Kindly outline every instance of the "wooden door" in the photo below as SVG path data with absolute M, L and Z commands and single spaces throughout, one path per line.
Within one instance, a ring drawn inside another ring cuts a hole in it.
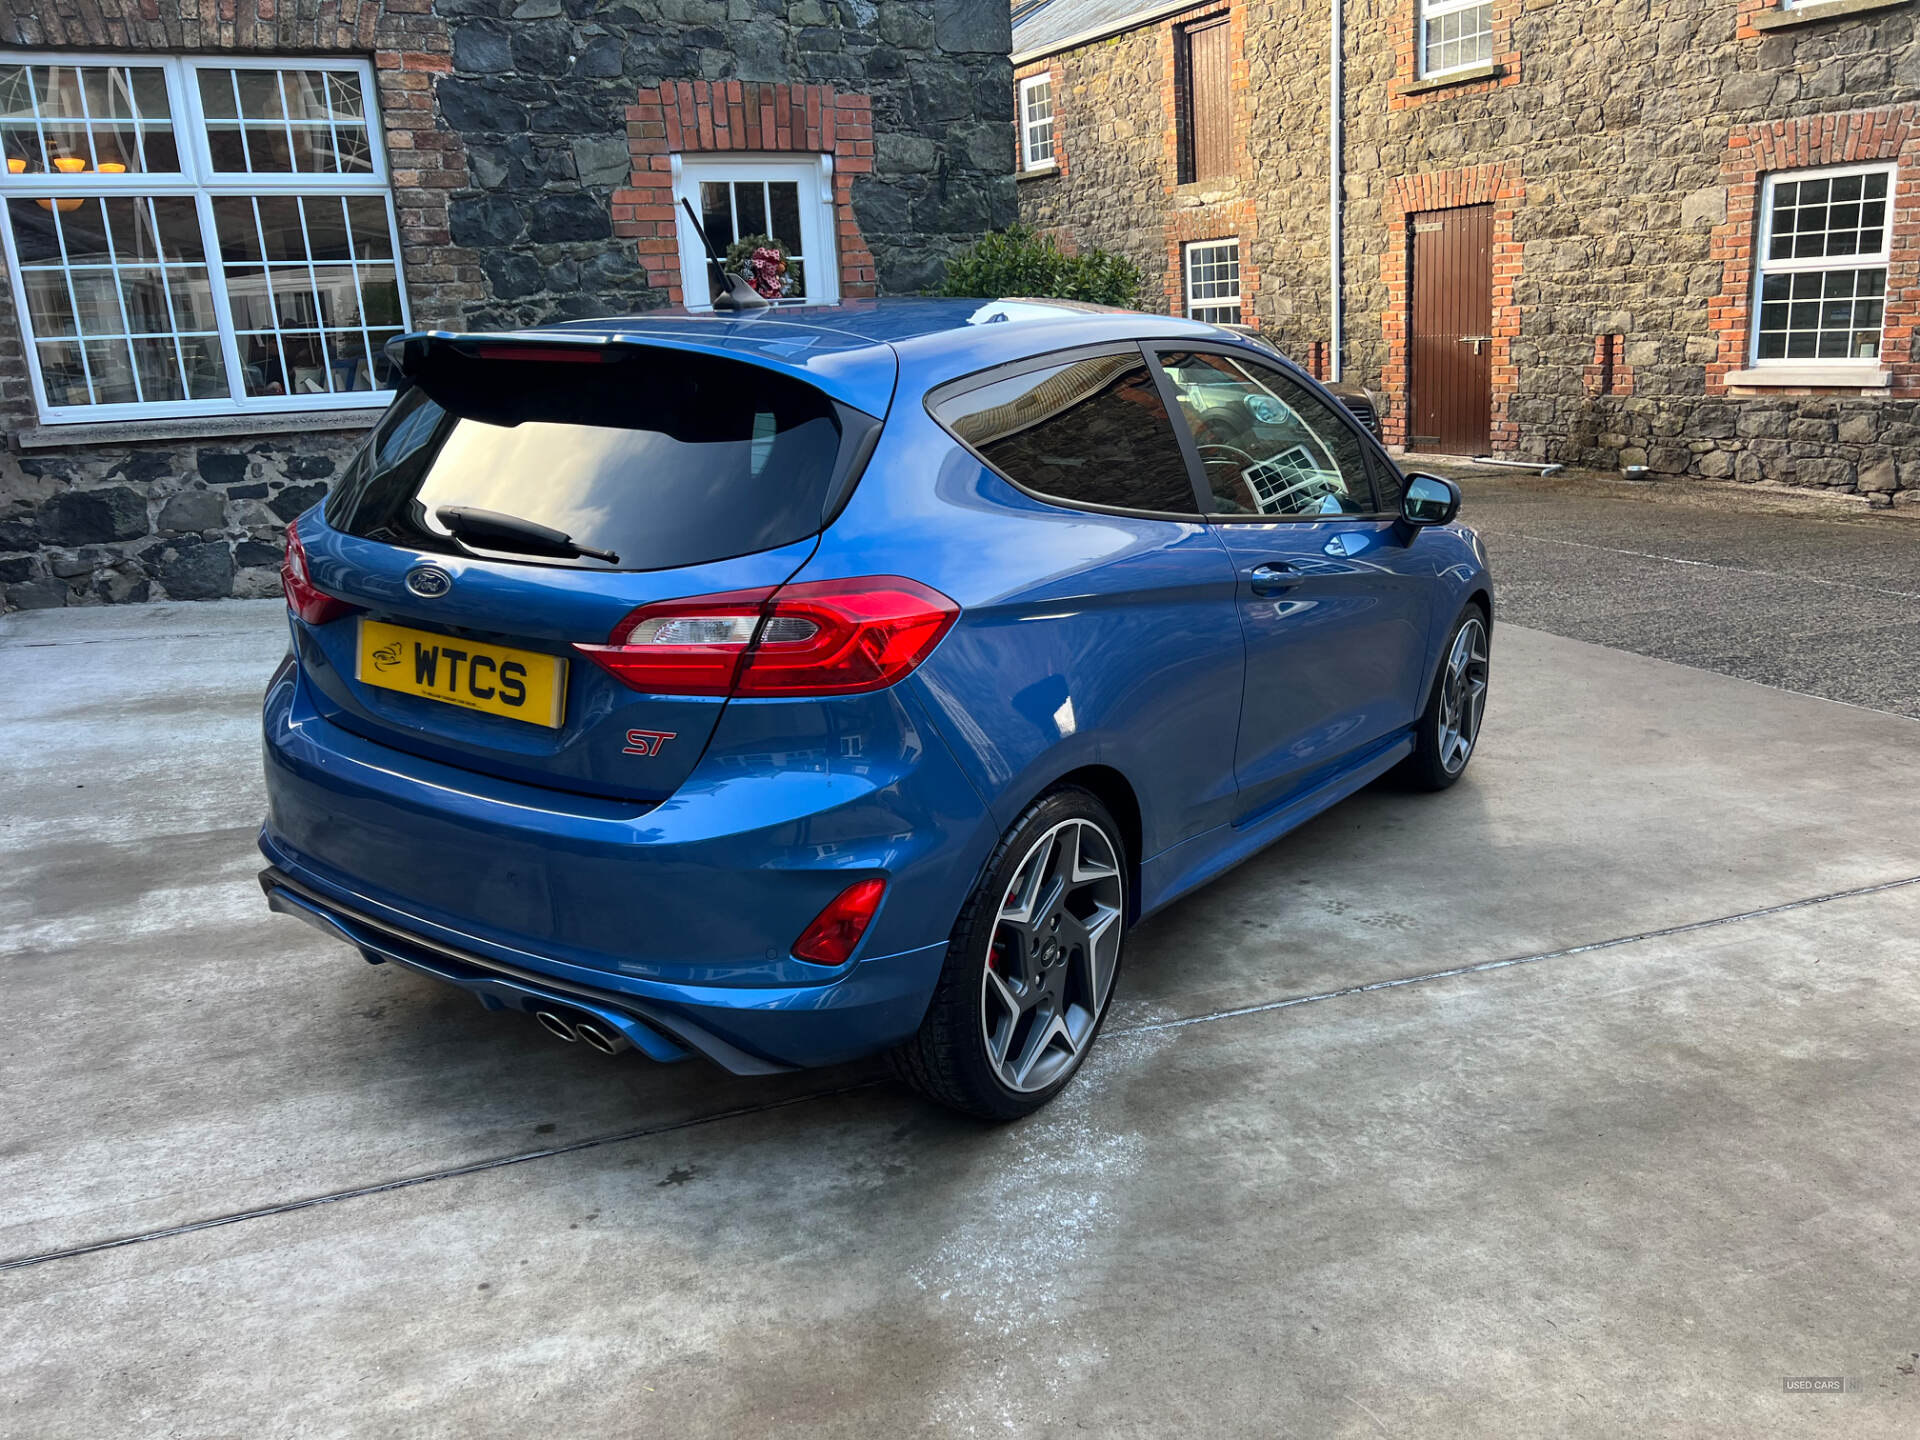
M 1417 214 L 1413 217 L 1411 295 L 1411 407 L 1408 449 L 1480 456 L 1488 452 L 1490 428 L 1492 205 L 1480 205 Z
M 1187 112 L 1180 179 L 1183 183 L 1229 176 L 1232 172 L 1232 126 L 1229 41 L 1229 15 L 1223 14 L 1187 27 L 1181 34 L 1186 56 L 1185 70 Z

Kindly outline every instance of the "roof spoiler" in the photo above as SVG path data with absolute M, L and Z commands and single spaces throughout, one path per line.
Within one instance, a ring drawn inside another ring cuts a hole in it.
M 468 333 L 433 330 L 408 333 L 387 342 L 383 354 L 406 376 L 417 379 L 430 362 L 452 356 L 474 360 L 494 359 L 559 363 L 605 363 L 614 360 L 613 347 L 629 343 L 623 336 L 583 332 L 520 331 Z

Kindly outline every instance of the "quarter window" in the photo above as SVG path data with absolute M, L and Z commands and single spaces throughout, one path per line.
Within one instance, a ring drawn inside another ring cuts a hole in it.
M 393 213 L 371 98 L 372 70 L 359 61 L 220 61 L 172 58 L 38 63 L 42 57 L 0 56 L 0 140 L 5 146 L 5 246 L 42 415 L 48 422 L 384 405 L 393 379 L 382 348 L 406 323 Z
M 1184 252 L 1186 314 L 1191 318 L 1212 323 L 1239 324 L 1242 318 L 1240 280 L 1239 242 L 1237 238 L 1187 243 Z
M 1421 74 L 1427 77 L 1492 62 L 1492 4 L 1485 0 L 1421 0 Z
M 1877 360 L 1881 352 L 1889 241 L 1889 209 L 1894 171 L 1890 165 L 1777 175 L 1767 180 L 1758 268 L 1758 312 L 1754 344 L 1754 361 Z
M 1038 76 L 1021 81 L 1019 87 L 1019 103 L 1022 144 L 1022 168 L 1030 171 L 1054 167 L 1054 110 L 1050 76 Z
M 1166 352 L 1160 358 L 1197 449 L 1211 496 L 1209 513 L 1230 516 L 1306 517 L 1370 513 L 1374 508 L 1364 444 L 1352 428 L 1329 405 L 1283 372 L 1234 357 L 1200 352 Z
M 939 403 L 934 413 L 941 424 L 996 469 L 1022 487 L 1049 499 L 1104 508 L 1186 515 L 1197 514 L 1190 478 L 1167 412 L 1148 367 L 1137 350 L 1079 360 L 993 382 Z

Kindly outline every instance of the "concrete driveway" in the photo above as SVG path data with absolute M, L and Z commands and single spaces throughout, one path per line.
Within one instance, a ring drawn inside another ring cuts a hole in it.
M 766 1081 L 595 1056 L 265 912 L 256 887 L 257 693 L 284 644 L 277 604 L 243 602 L 12 616 L 0 624 L 0 943 L 11 1023 L 0 1040 L 0 1434 L 21 1436 L 706 1435 L 1912 1435 L 1920 1432 L 1920 1136 L 1920 723 L 1507 624 L 1497 630 L 1492 711 L 1471 777 L 1439 798 L 1373 788 L 1138 931 L 1101 1049 L 1061 1102 L 1024 1124 L 989 1130 L 928 1109 L 864 1066 Z M 1847 1394 L 1787 1393 L 1786 1376 L 1848 1377 Z

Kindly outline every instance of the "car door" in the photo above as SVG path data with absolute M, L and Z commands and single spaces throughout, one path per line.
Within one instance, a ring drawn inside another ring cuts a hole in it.
M 1286 802 L 1366 759 L 1416 718 L 1433 582 L 1407 563 L 1407 533 L 1385 506 L 1374 484 L 1371 448 L 1340 407 L 1285 371 L 1240 352 L 1166 347 L 1154 351 L 1173 406 L 1184 421 L 1207 517 L 1235 566 L 1237 607 L 1248 655 L 1235 762 L 1243 819 Z

